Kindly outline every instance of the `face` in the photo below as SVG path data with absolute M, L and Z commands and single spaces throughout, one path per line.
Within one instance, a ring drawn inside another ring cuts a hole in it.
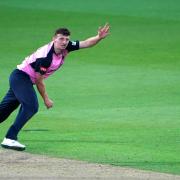
M 66 48 L 69 42 L 70 38 L 69 36 L 65 36 L 61 34 L 57 34 L 57 35 L 53 37 L 54 45 L 55 49 L 58 51 L 60 51 Z

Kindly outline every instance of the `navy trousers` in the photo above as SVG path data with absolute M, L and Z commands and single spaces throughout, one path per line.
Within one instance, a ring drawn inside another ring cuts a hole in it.
M 9 129 L 6 135 L 6 138 L 17 140 L 17 136 L 19 132 L 26 123 L 38 110 L 39 104 L 38 106 L 38 101 L 37 96 L 32 83 L 30 79 L 29 75 L 17 69 L 11 73 L 9 80 L 10 87 L 7 93 L 0 104 L 0 123 L 6 120 L 11 113 L 20 105 L 20 108 L 16 118 L 14 122 Z

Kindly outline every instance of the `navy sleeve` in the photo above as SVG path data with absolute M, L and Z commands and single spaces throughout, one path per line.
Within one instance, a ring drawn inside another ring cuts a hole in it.
M 79 49 L 79 41 L 69 41 L 68 45 L 66 49 L 68 50 L 68 52 L 74 51 Z

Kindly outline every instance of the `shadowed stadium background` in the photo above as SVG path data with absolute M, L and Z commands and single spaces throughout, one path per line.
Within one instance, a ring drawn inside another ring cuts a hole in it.
M 41 46 L 51 41 L 54 30 L 60 27 L 68 27 L 72 33 L 71 40 L 83 40 L 91 36 L 96 35 L 98 27 L 103 25 L 108 21 L 111 26 L 111 35 L 95 47 L 71 53 L 67 58 L 62 68 L 46 81 L 47 91 L 55 106 L 50 110 L 46 110 L 39 96 L 40 109 L 38 114 L 31 119 L 21 132 L 19 138 L 21 142 L 27 145 L 27 152 L 42 154 L 46 154 L 50 156 L 67 158 L 114 165 L 131 167 L 169 173 L 180 174 L 180 158 L 179 154 L 180 148 L 180 62 L 179 58 L 180 38 L 179 34 L 180 22 L 180 0 L 125 0 L 115 0 L 107 1 L 93 0 L 86 2 L 82 0 L 68 0 L 63 2 L 58 0 L 45 1 L 2 0 L 0 4 L 0 37 L 1 41 L 0 48 L 0 98 L 2 99 L 8 88 L 8 77 L 12 70 L 27 56 Z M 0 134 L 3 139 L 7 129 L 16 117 L 17 110 L 9 119 L 0 126 Z

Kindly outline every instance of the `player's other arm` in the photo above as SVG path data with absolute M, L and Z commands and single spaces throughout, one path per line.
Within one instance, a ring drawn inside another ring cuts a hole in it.
M 44 103 L 48 109 L 52 107 L 53 105 L 53 101 L 51 99 L 50 100 L 46 91 L 45 82 L 44 84 L 44 79 L 43 75 L 39 74 L 41 73 L 36 73 L 36 81 L 35 83 L 38 90 L 40 94 L 44 101 Z
M 91 47 L 95 45 L 100 41 L 106 37 L 108 36 L 110 27 L 109 24 L 105 24 L 105 26 L 103 27 L 99 27 L 98 32 L 99 33 L 95 36 L 89 38 L 83 41 L 80 41 L 79 43 L 79 47 L 82 48 L 86 48 Z

